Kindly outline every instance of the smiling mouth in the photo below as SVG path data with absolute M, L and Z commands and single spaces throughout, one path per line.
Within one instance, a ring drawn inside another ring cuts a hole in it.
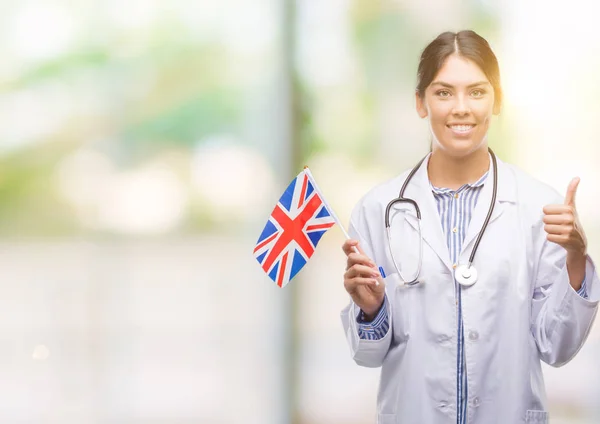
M 467 132 L 472 130 L 475 126 L 474 124 L 458 124 L 456 125 L 445 125 L 449 128 L 454 131 L 459 132 Z
M 457 124 L 453 125 L 447 125 L 447 127 L 456 133 L 463 134 L 469 133 L 475 126 L 474 124 Z

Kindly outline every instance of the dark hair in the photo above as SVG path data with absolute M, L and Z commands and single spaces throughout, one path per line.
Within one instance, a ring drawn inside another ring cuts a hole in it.
M 502 104 L 502 90 L 500 82 L 500 74 L 498 62 L 496 57 L 486 40 L 472 30 L 465 30 L 457 33 L 451 32 L 445 32 L 441 34 L 426 47 L 422 52 L 418 68 L 418 74 L 417 93 L 423 98 L 426 89 L 431 83 L 443 65 L 448 56 L 457 54 L 474 62 L 483 72 L 493 87 L 495 98 L 494 109 L 499 111 Z

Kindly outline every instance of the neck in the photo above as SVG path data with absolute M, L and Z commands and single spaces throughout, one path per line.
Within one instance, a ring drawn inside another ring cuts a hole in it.
M 435 187 L 448 188 L 452 190 L 456 190 L 465 184 L 470 184 L 475 182 L 483 176 L 490 168 L 490 160 L 487 147 L 483 147 L 464 157 L 457 157 L 449 156 L 439 149 L 434 150 L 429 160 L 428 167 L 428 175 L 431 182 Z

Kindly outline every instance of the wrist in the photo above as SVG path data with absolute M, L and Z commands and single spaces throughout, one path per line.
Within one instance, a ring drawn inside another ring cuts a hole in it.
M 579 290 L 581 287 L 581 285 L 585 276 L 585 272 L 587 256 L 579 252 L 568 252 L 567 256 L 566 265 L 570 283 L 574 290 Z
M 378 311 L 377 311 L 373 313 L 368 313 L 364 311 L 363 312 L 363 321 L 367 322 L 368 323 L 373 321 L 377 315 Z
M 382 300 L 381 304 L 375 308 L 370 309 L 361 309 L 363 314 L 363 320 L 367 322 L 371 322 L 372 321 L 376 318 L 380 311 L 382 307 L 384 302 Z
M 566 258 L 567 264 L 571 264 L 576 265 L 576 264 L 585 263 L 587 258 L 587 253 L 584 251 L 569 251 L 567 252 L 567 256 Z

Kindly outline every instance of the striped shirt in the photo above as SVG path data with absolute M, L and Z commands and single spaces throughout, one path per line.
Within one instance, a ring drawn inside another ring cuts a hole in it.
M 472 184 L 466 184 L 455 190 L 444 188 L 437 188 L 430 184 L 436 203 L 438 212 L 449 251 L 452 263 L 456 265 L 458 260 L 469 223 L 488 174 L 487 172 L 476 182 Z M 455 295 L 457 306 L 457 379 L 456 383 L 457 403 L 457 424 L 466 424 L 468 391 L 467 378 L 464 349 L 464 332 L 462 314 L 461 286 L 455 279 Z M 378 340 L 384 337 L 389 328 L 386 296 L 384 304 L 375 318 L 372 322 L 366 322 L 362 312 L 357 316 L 358 332 L 360 339 Z M 578 294 L 587 299 L 585 278 L 578 293 Z

